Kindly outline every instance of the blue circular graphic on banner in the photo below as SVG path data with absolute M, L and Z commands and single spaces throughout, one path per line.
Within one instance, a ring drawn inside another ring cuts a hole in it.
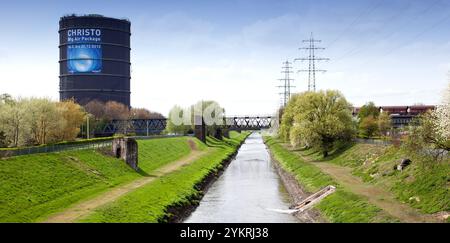
M 79 72 L 83 73 L 88 72 L 101 72 L 101 53 L 99 48 L 88 48 L 81 45 L 81 46 L 74 45 L 74 46 L 69 47 L 68 52 L 68 71 L 75 73 Z

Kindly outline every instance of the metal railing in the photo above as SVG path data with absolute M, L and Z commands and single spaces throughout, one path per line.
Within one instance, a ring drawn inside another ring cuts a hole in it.
M 89 141 L 72 144 L 58 144 L 41 146 L 31 147 L 27 147 L 14 149 L 0 150 L 0 158 L 4 157 L 8 157 L 24 155 L 43 153 L 59 152 L 63 151 L 76 150 L 93 149 L 97 149 L 105 147 L 112 146 L 113 137 L 111 139 L 100 141 Z M 184 135 L 157 135 L 153 136 L 133 136 L 130 138 L 134 138 L 137 140 L 142 140 L 164 138 L 176 137 L 180 137 Z
M 374 139 L 367 139 L 357 138 L 356 137 L 355 142 L 359 143 L 368 144 L 381 145 L 388 146 L 393 144 L 394 143 L 390 140 Z
M 100 141 L 94 141 L 72 144 L 58 144 L 41 146 L 20 148 L 8 150 L 0 150 L 0 157 L 7 157 L 25 155 L 31 154 L 46 153 L 57 152 L 71 150 L 94 149 L 96 149 L 104 147 L 111 146 L 112 142 L 112 139 L 108 140 Z

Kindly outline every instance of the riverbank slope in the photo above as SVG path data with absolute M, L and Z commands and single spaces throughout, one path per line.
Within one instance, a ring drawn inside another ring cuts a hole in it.
M 219 175 L 221 171 L 232 158 L 249 133 L 245 132 L 240 134 L 232 132 L 229 139 L 218 140 L 210 137 L 207 138 L 207 151 L 206 155 L 179 169 L 166 175 L 157 178 L 151 183 L 135 190 L 127 194 L 115 201 L 95 210 L 87 217 L 80 220 L 80 222 L 179 222 L 198 204 L 204 193 L 203 190 Z
M 193 141 L 199 149 L 203 150 L 207 147 L 196 139 L 185 137 L 165 138 L 150 140 L 139 140 L 139 161 L 140 171 L 136 172 L 128 166 L 121 160 L 105 155 L 100 151 L 91 149 L 19 156 L 1 159 L 0 166 L 0 222 L 33 222 L 45 220 L 49 215 L 63 210 L 81 201 L 94 197 L 114 188 L 132 181 L 147 177 L 159 168 L 188 155 L 192 150 L 188 141 Z
M 327 197 L 314 207 L 326 221 L 333 222 L 396 222 L 397 220 L 386 213 L 363 198 L 348 191 L 327 174 L 322 172 L 318 167 L 303 160 L 291 151 L 282 146 L 281 142 L 274 138 L 270 137 L 264 137 L 266 143 L 271 152 L 273 157 L 285 171 L 291 174 L 298 182 L 305 193 L 309 195 L 328 185 L 333 185 L 337 187 L 337 191 L 333 194 Z
M 266 143 L 277 156 L 284 168 L 294 174 L 299 182 L 310 192 L 317 190 L 317 186 L 335 183 L 338 187 L 338 192 L 322 201 L 316 208 L 327 218 L 332 222 L 390 222 L 394 221 L 409 222 L 441 222 L 447 220 L 449 201 L 448 179 L 449 173 L 449 161 L 434 162 L 432 167 L 424 168 L 419 158 L 413 158 L 413 164 L 401 172 L 394 169 L 400 158 L 408 157 L 402 149 L 379 145 L 355 144 L 333 152 L 328 158 L 323 158 L 320 154 L 310 150 L 304 150 L 294 149 L 274 138 L 266 137 Z M 362 213 L 363 217 L 356 217 L 358 213 Z M 366 209 L 357 206 L 368 205 Z M 353 204 L 358 207 L 346 207 Z M 343 204 L 346 199 L 348 205 Z M 347 217 L 342 217 L 343 213 Z

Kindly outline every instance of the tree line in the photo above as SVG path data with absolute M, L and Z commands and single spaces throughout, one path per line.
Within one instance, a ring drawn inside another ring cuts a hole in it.
M 372 101 L 360 108 L 357 118 L 352 116 L 352 106 L 339 91 L 329 90 L 316 92 L 305 92 L 293 95 L 285 108 L 281 110 L 282 118 L 278 134 L 281 139 L 296 147 L 312 148 L 322 153 L 325 158 L 331 151 L 352 142 L 356 136 L 367 138 L 378 136 L 389 136 L 393 130 L 390 116 L 385 112 L 380 112 Z M 436 109 L 417 117 L 415 121 L 403 129 L 405 145 L 412 151 L 424 151 L 429 150 L 450 151 L 450 83 L 441 102 Z
M 212 118 L 213 122 L 210 124 L 206 123 L 206 131 L 208 135 L 214 136 L 220 124 L 218 124 L 215 121 L 223 119 L 225 116 L 225 109 L 221 107 L 219 103 L 215 101 L 210 100 L 208 101 L 200 101 L 186 108 L 176 105 L 170 110 L 166 127 L 165 133 L 186 135 L 187 134 L 193 133 L 195 124 L 195 114 L 201 115 L 205 118 L 206 117 Z
M 121 103 L 110 101 L 105 103 L 95 100 L 90 102 L 83 107 L 72 100 L 57 102 L 47 98 L 15 98 L 7 94 L 2 94 L 0 97 L 0 147 L 15 147 L 37 145 L 53 143 L 65 141 L 72 141 L 80 137 L 81 127 L 85 124 L 87 119 L 90 119 L 92 126 L 92 130 L 98 129 L 106 123 L 114 119 L 141 119 L 164 118 L 160 113 L 152 112 L 144 108 L 129 108 Z

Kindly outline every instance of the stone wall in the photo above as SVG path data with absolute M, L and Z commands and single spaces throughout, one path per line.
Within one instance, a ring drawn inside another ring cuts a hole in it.
M 112 143 L 112 152 L 116 158 L 119 158 L 125 161 L 129 166 L 135 170 L 138 170 L 138 145 L 135 139 L 131 138 L 115 138 Z

